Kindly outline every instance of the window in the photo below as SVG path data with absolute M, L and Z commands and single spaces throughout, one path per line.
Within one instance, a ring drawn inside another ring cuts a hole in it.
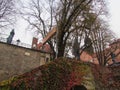
M 46 61 L 47 62 L 49 62 L 49 58 L 47 56 Z

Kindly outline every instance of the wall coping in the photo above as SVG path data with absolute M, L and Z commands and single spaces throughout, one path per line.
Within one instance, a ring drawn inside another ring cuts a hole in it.
M 33 51 L 39 52 L 43 53 L 50 54 L 50 53 L 40 50 L 38 50 L 30 48 L 19 46 L 13 44 L 9 44 L 4 42 L 0 42 L 0 44 L 3 44 L 15 47 L 20 48 L 27 49 Z

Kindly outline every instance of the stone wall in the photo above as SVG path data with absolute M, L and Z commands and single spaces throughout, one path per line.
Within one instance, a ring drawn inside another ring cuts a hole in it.
M 45 63 L 50 61 L 50 54 L 46 53 L 36 50 L 34 50 L 30 49 L 17 46 L 4 43 L 1 43 L 0 41 L 0 81 L 7 79 L 13 76 L 19 75 L 29 71 L 41 65 L 45 64 Z

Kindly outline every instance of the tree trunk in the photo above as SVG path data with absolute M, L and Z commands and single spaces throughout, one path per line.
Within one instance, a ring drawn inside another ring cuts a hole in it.
M 58 45 L 58 49 L 57 58 L 59 57 L 63 57 L 64 55 L 65 45 L 61 43 L 62 44 Z
M 56 52 L 54 50 L 52 54 L 52 59 L 54 60 L 56 57 Z
M 57 59 L 59 57 L 63 57 L 64 56 L 65 46 L 63 38 L 64 38 L 64 31 L 62 30 L 58 30 L 57 33 L 57 48 L 56 46 L 57 50 Z

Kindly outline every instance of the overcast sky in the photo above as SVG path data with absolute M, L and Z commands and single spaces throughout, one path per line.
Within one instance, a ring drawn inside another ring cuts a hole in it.
M 109 24 L 110 22 L 110 27 L 112 31 L 114 31 L 118 38 L 120 38 L 120 0 L 109 0 L 109 8 L 110 16 L 110 20 Z
M 120 30 L 119 32 L 120 28 L 120 0 L 109 0 L 109 7 L 108 5 L 109 8 L 110 16 L 109 20 L 110 28 L 113 32 L 115 32 L 116 35 L 119 39 L 120 37 Z M 24 30 L 26 29 L 26 22 L 24 22 L 21 18 L 18 22 L 17 20 L 17 26 L 15 26 L 15 33 L 14 40 L 20 39 L 21 41 L 25 43 L 29 44 L 33 43 L 32 42 L 33 33 L 32 35 L 33 32 L 28 31 Z

